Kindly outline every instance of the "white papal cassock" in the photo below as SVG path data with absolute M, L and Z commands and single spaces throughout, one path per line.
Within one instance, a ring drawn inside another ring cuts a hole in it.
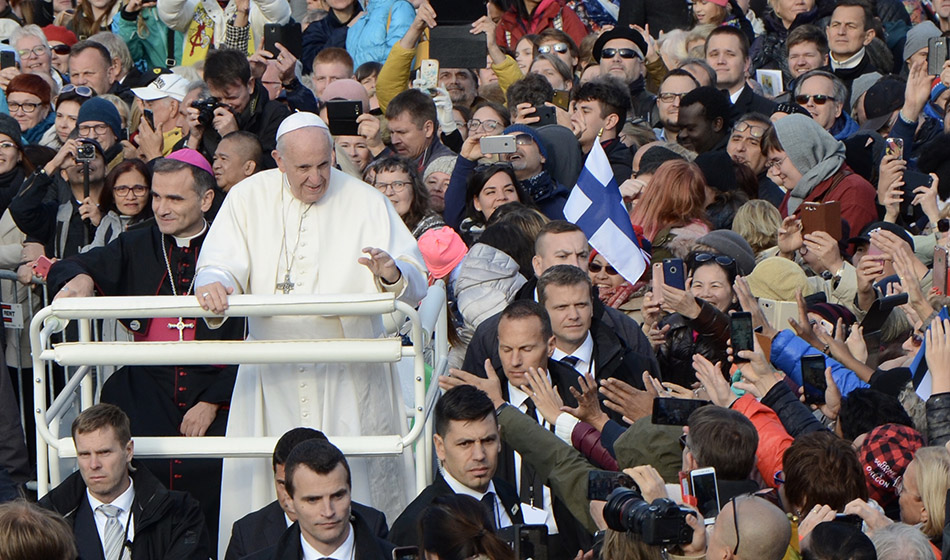
M 277 169 L 254 174 L 231 189 L 216 217 L 201 250 L 195 286 L 220 281 L 238 294 L 276 294 L 289 265 L 294 294 L 376 293 L 387 289 L 396 291 L 400 300 L 416 306 L 426 292 L 424 265 L 415 240 L 385 196 L 368 185 L 334 169 L 325 195 L 317 203 L 305 204 L 293 196 L 285 176 Z M 239 368 L 231 404 L 227 432 L 228 436 L 278 436 L 299 425 L 323 430 L 329 437 L 406 433 L 403 398 L 394 369 L 387 364 L 309 364 L 243 365 Z M 224 459 L 218 556 L 224 555 L 233 521 L 275 500 L 270 459 Z M 379 508 L 393 520 L 408 502 L 411 463 L 408 454 L 401 458 L 350 459 L 354 500 Z M 371 338 L 385 335 L 380 318 L 354 317 L 270 317 L 248 319 L 249 339 Z M 395 259 L 403 278 L 393 287 L 384 287 L 367 268 L 357 262 L 366 246 L 383 249 Z

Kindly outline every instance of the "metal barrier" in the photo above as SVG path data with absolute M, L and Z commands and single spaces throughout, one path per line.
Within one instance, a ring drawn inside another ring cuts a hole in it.
M 72 439 L 55 436 L 62 413 L 72 404 L 74 390 L 80 389 L 81 410 L 93 405 L 92 366 L 330 362 L 393 363 L 409 357 L 413 362 L 413 401 L 411 409 L 412 425 L 407 434 L 331 438 L 345 455 L 372 456 L 400 455 L 424 434 L 431 436 L 428 419 L 438 394 L 437 378 L 447 368 L 447 316 L 444 284 L 440 281 L 430 287 L 418 311 L 388 294 L 304 296 L 300 295 L 231 295 L 226 316 L 252 317 L 273 316 L 372 316 L 400 312 L 409 319 L 411 346 L 403 346 L 400 338 L 271 341 L 94 342 L 91 321 L 97 319 L 172 317 L 215 317 L 200 307 L 192 296 L 66 298 L 55 301 L 34 315 L 30 328 L 34 372 L 42 372 L 44 362 L 54 361 L 63 366 L 80 366 L 47 409 L 47 376 L 34 374 L 34 411 L 36 426 L 38 496 L 42 496 L 62 480 L 58 458 L 76 457 Z M 135 437 L 137 457 L 271 457 L 278 437 L 224 437 Z M 431 482 L 431 437 L 422 440 L 416 449 L 415 472 L 416 494 Z M 70 319 L 79 321 L 79 341 L 50 345 L 50 335 L 63 329 Z M 424 352 L 429 346 L 433 368 L 431 378 L 425 374 Z

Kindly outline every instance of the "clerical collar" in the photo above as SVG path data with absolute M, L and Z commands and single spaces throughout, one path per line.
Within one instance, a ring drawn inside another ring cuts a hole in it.
M 833 53 L 829 58 L 832 70 L 843 69 L 851 69 L 857 67 L 862 60 L 866 52 L 865 47 L 862 47 L 855 55 L 843 61 L 839 62 L 835 59 Z
M 347 534 L 348 535 L 342 544 L 335 550 L 328 554 L 323 554 L 318 551 L 305 539 L 303 531 L 301 531 L 300 539 L 303 555 L 303 560 L 318 560 L 328 558 L 334 560 L 354 560 L 355 556 L 355 539 L 354 530 L 351 523 Z
M 201 236 L 207 231 L 208 227 L 207 221 L 203 219 L 203 226 L 200 232 L 194 235 L 187 237 L 181 237 L 173 236 L 177 246 L 180 248 L 189 247 L 192 240 Z
M 456 494 L 465 495 L 481 500 L 487 493 L 492 492 L 497 496 L 493 481 L 490 482 L 486 492 L 479 492 L 466 486 L 453 477 L 444 467 L 440 466 L 441 473 L 445 481 Z

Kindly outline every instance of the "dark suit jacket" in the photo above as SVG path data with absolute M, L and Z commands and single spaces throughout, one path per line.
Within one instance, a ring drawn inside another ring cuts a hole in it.
M 238 560 L 252 554 L 276 545 L 288 528 L 286 524 L 284 512 L 276 500 L 263 508 L 247 515 L 234 523 L 232 527 L 232 534 L 224 560 Z M 385 514 L 373 508 L 353 502 L 352 511 L 360 515 L 369 527 L 373 535 L 380 539 L 386 539 L 388 532 L 388 526 Z
M 776 103 L 768 99 L 753 92 L 747 84 L 734 104 L 732 110 L 732 121 L 736 122 L 742 115 L 753 112 L 761 113 L 766 116 L 770 116 L 776 106 Z
M 388 540 L 397 546 L 415 546 L 419 545 L 418 526 L 418 520 L 423 512 L 436 498 L 454 494 L 454 492 L 439 472 L 434 481 L 413 500 L 393 523 Z M 507 512 L 513 523 L 520 524 L 523 520 L 518 493 L 510 484 L 496 477 L 493 481 L 497 495 Z
M 369 526 L 359 513 L 354 508 L 351 512 L 351 527 L 354 532 L 355 541 L 354 546 L 355 551 L 354 560 L 391 560 L 393 545 L 373 534 Z M 301 532 L 298 521 L 285 530 L 276 544 L 258 552 L 245 557 L 248 560 L 299 560 L 303 558 L 302 547 L 300 542 Z

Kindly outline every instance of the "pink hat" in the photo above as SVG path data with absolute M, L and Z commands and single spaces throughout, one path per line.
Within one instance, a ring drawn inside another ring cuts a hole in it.
M 211 166 L 205 157 L 198 152 L 192 149 L 184 148 L 175 151 L 166 156 L 166 159 L 172 159 L 186 163 L 204 170 L 213 176 L 214 174 Z
M 370 109 L 369 104 L 369 97 L 365 88 L 360 82 L 352 79 L 340 79 L 329 83 L 324 90 L 321 100 L 326 101 L 337 99 L 353 101 L 361 101 L 364 113 L 368 113 Z
M 458 234 L 449 225 L 441 228 L 428 230 L 418 239 L 418 246 L 427 267 L 433 278 L 440 279 L 446 276 L 460 263 L 467 253 L 468 249 Z

